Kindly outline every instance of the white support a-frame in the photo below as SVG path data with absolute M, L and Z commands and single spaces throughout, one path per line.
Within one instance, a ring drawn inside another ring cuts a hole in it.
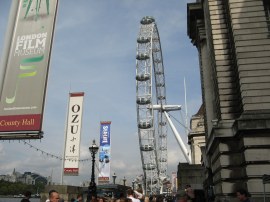
M 191 163 L 191 158 L 190 154 L 183 141 L 180 135 L 174 125 L 169 116 L 167 112 L 170 111 L 182 110 L 181 109 L 181 105 L 162 105 L 164 106 L 158 105 L 153 105 L 152 108 L 156 110 L 162 110 L 165 115 L 177 141 L 184 156 L 186 160 L 190 165 Z

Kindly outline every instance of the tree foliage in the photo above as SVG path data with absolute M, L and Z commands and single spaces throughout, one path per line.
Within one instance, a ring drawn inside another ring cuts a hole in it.
M 34 185 L 25 184 L 21 182 L 10 182 L 2 180 L 0 180 L 0 195 L 17 195 L 25 193 L 26 191 L 30 191 L 32 194 L 36 194 L 41 192 L 45 190 L 44 189 L 45 185 L 41 183 Z

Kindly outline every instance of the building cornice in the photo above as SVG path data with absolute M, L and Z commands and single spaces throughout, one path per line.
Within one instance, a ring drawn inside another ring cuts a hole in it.
M 204 17 L 202 3 L 198 2 L 199 3 L 191 3 L 187 4 L 187 33 L 193 44 L 197 44 L 195 42 L 197 39 L 199 34 L 198 31 L 198 20 L 202 20 Z M 201 26 L 200 24 L 199 26 Z

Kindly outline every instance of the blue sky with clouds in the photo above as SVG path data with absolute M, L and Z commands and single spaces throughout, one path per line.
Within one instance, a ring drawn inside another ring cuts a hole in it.
M 142 173 L 137 132 L 136 101 L 136 83 L 135 79 L 136 61 L 136 41 L 139 31 L 141 18 L 145 16 L 151 16 L 155 18 L 160 35 L 165 73 L 167 100 L 167 104 L 179 104 L 184 105 L 184 78 L 186 78 L 188 111 L 189 118 L 198 111 L 201 104 L 201 93 L 197 49 L 191 44 L 187 34 L 187 4 L 195 0 L 134 0 L 96 1 L 82 0 L 78 1 L 60 0 L 59 5 L 50 65 L 43 123 L 44 139 L 26 141 L 38 149 L 38 151 L 21 141 L 0 141 L 0 174 L 10 174 L 14 168 L 21 173 L 27 171 L 36 172 L 46 176 L 52 175 L 54 182 L 59 183 L 60 179 L 61 161 L 41 153 L 40 150 L 58 156 L 62 156 L 64 144 L 65 126 L 67 112 L 68 96 L 69 92 L 85 91 L 82 132 L 81 137 L 81 159 L 90 159 L 88 148 L 93 139 L 99 140 L 99 133 L 100 121 L 112 121 L 111 130 L 112 153 L 111 173 L 115 172 L 117 176 L 116 182 L 120 183 L 124 176 L 128 179 L 127 184 L 131 184 L 131 180 Z M 179 161 L 184 162 L 184 158 L 172 132 L 168 128 L 168 176 L 172 171 L 176 171 Z M 5 32 L 7 24 L 10 0 L 0 0 L 0 49 L 2 53 Z M 91 161 L 80 163 L 80 175 L 76 177 L 64 177 L 64 183 L 79 185 L 84 181 L 90 179 Z M 185 111 L 172 113 L 184 125 Z M 184 129 L 179 123 L 174 123 L 185 140 Z

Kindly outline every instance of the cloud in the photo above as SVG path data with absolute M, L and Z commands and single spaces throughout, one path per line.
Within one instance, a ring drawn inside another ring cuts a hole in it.
M 136 70 L 136 41 L 139 31 L 141 18 L 145 16 L 154 16 L 160 35 L 164 62 L 167 98 L 168 104 L 184 104 L 184 97 L 183 78 L 186 77 L 188 104 L 188 110 L 190 115 L 197 112 L 201 104 L 200 81 L 197 58 L 197 50 L 190 42 L 186 33 L 186 3 L 194 1 L 188 0 L 179 0 L 162 1 L 150 0 L 146 1 L 142 0 L 94 1 L 81 0 L 78 4 L 71 0 L 59 1 L 59 7 L 53 44 L 46 96 L 43 123 L 44 139 L 28 141 L 31 145 L 56 156 L 62 156 L 63 152 L 68 100 L 69 92 L 81 91 L 85 92 L 82 132 L 81 137 L 81 149 L 80 153 L 81 159 L 90 159 L 90 154 L 88 148 L 93 139 L 99 140 L 99 121 L 112 121 L 111 129 L 112 139 L 112 157 L 111 172 L 116 172 L 119 183 L 125 175 L 129 183 L 138 175 L 142 173 L 142 168 L 137 131 L 136 90 L 135 74 Z M 60 182 L 62 161 L 37 151 L 20 141 L 10 142 L 0 142 L 1 174 L 13 172 L 14 167 L 21 172 L 28 171 L 35 171 L 45 176 L 52 175 L 54 181 Z M 180 149 L 170 129 L 168 129 L 168 170 L 176 171 L 179 161 L 183 160 L 180 154 Z M 63 177 L 66 183 L 78 184 L 90 179 L 91 161 L 80 162 L 80 175 L 76 177 Z M 0 8 L 0 33 L 5 33 L 6 22 L 8 13 L 9 1 L 4 1 Z M 0 48 L 3 47 L 4 35 L 0 37 Z M 181 114 L 177 112 L 176 117 L 180 120 Z M 182 126 L 177 126 L 179 130 L 183 131 Z
M 179 161 L 180 162 L 182 163 L 187 161 L 185 159 L 184 156 L 180 150 L 181 149 L 174 149 L 176 150 L 172 150 L 168 151 L 168 164 L 173 165 L 178 165 Z

